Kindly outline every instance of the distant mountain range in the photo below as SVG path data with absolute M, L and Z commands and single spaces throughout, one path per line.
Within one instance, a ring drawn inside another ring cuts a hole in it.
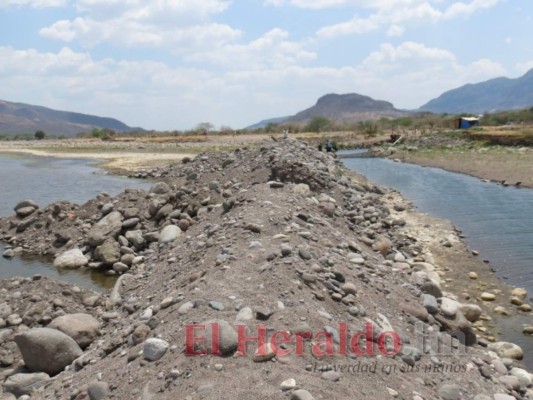
M 75 136 L 77 133 L 90 131 L 94 128 L 105 128 L 117 131 L 127 131 L 138 130 L 141 128 L 133 128 L 116 119 L 96 116 L 72 112 L 54 110 L 44 107 L 21 103 L 17 103 L 0 100 L 0 134 L 33 134 L 38 130 L 43 130 L 48 136 L 52 135 Z
M 352 93 L 350 94 L 328 94 L 319 98 L 315 105 L 288 118 L 283 122 L 288 123 L 306 123 L 315 117 L 320 116 L 325 117 L 335 122 L 341 122 L 350 123 L 374 119 L 378 119 L 383 117 L 390 118 L 397 118 L 409 114 L 409 112 L 396 109 L 391 103 L 380 100 L 375 100 L 370 97 Z
M 438 113 L 448 113 L 452 114 L 471 113 L 479 114 L 500 111 L 527 108 L 533 106 L 533 69 L 532 69 L 520 78 L 512 79 L 502 77 L 493 79 L 476 84 L 468 84 L 458 88 L 446 92 L 437 98 L 430 101 L 421 107 L 420 110 Z
M 469 84 L 446 92 L 416 110 L 409 111 L 397 109 L 389 102 L 354 93 L 344 94 L 328 94 L 319 98 L 315 105 L 291 116 L 267 119 L 250 126 L 247 128 L 255 129 L 264 127 L 270 123 L 283 124 L 306 124 L 315 117 L 324 117 L 336 123 L 349 123 L 384 118 L 397 118 L 420 112 L 447 113 L 452 114 L 471 113 L 476 114 L 533 107 L 533 69 L 520 78 L 512 79 L 502 77 L 475 84 Z M 42 130 L 49 136 L 59 135 L 74 136 L 81 132 L 87 132 L 95 128 L 105 128 L 123 132 L 143 129 L 131 127 L 116 119 L 73 112 L 59 111 L 40 106 L 11 102 L 0 100 L 0 134 L 33 134 L 38 130 Z
M 416 110 L 409 111 L 396 109 L 391 103 L 385 101 L 377 100 L 358 94 L 329 94 L 320 98 L 314 106 L 289 117 L 275 118 L 262 121 L 249 127 L 252 129 L 264 127 L 271 122 L 280 124 L 285 123 L 307 124 L 313 117 L 319 116 L 327 118 L 335 122 L 348 123 L 383 118 L 396 118 L 421 112 L 427 112 L 457 114 L 467 113 L 480 114 L 490 112 L 528 108 L 533 106 L 533 68 L 523 76 L 516 79 L 498 78 L 475 84 L 469 84 L 446 92 Z
M 311 121 L 315 117 L 324 117 L 337 123 L 351 123 L 382 118 L 398 118 L 403 116 L 410 115 L 409 111 L 396 109 L 391 103 L 380 100 L 375 100 L 370 97 L 354 93 L 348 94 L 328 94 L 319 98 L 315 105 L 292 116 L 286 117 L 267 119 L 248 127 L 250 129 L 255 129 L 265 127 L 268 123 L 287 124 L 293 123 L 298 124 L 305 124 Z

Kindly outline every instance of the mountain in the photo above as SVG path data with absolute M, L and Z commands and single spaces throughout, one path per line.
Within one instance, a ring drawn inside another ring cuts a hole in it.
M 283 122 L 288 123 L 306 123 L 315 117 L 324 117 L 338 123 L 350 123 L 374 119 L 384 118 L 398 118 L 409 114 L 409 112 L 396 109 L 391 103 L 380 100 L 375 100 L 370 97 L 352 93 L 350 94 L 328 94 L 319 98 L 315 105 L 288 118 Z
M 0 134 L 33 134 L 38 130 L 42 130 L 48 135 L 55 135 L 74 136 L 80 132 L 89 131 L 95 128 L 105 128 L 117 131 L 128 131 L 140 129 L 130 127 L 122 122 L 112 118 L 102 117 L 66 111 L 59 111 L 40 106 L 11 102 L 0 100 Z
M 265 127 L 269 124 L 271 123 L 276 124 L 280 124 L 282 123 L 290 117 L 285 116 L 287 117 L 280 117 L 268 119 L 266 119 L 254 124 L 247 127 L 244 129 L 260 129 Z
M 420 110 L 441 113 L 449 113 L 453 114 L 468 113 L 473 113 L 477 114 L 498 111 L 527 108 L 533 106 L 533 69 L 520 78 L 512 79 L 502 77 L 493 79 L 476 84 L 468 84 L 456 89 L 451 90 L 444 93 L 437 98 L 430 101 L 421 107 Z

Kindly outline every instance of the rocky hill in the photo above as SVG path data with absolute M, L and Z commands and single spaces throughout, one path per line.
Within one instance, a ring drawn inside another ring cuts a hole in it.
M 441 113 L 449 113 L 453 114 L 468 113 L 472 113 L 479 114 L 483 113 L 507 110 L 528 108 L 533 106 L 533 69 L 521 77 L 516 79 L 511 79 L 502 77 L 475 84 L 468 84 L 456 89 L 451 90 L 444 93 L 437 98 L 430 101 L 421 107 L 420 110 Z
M 65 111 L 59 111 L 40 106 L 11 102 L 0 100 L 0 134 L 16 135 L 17 134 L 33 134 L 40 129 L 47 134 L 56 136 L 60 135 L 69 136 L 74 136 L 78 133 L 91 131 L 94 128 L 105 128 L 117 131 L 130 131 L 137 128 L 133 128 L 115 119 Z
M 375 100 L 370 97 L 352 93 L 350 94 L 330 94 L 320 97 L 315 105 L 288 118 L 283 122 L 288 123 L 306 123 L 315 117 L 324 117 L 332 121 L 339 123 L 351 123 L 368 120 L 378 119 L 383 117 L 388 118 L 396 118 L 410 114 L 409 112 L 396 109 L 391 103 L 379 100 Z
M 51 256 L 58 268 L 88 268 L 121 275 L 111 293 L 97 294 L 41 278 L 12 278 L 0 282 L 0 350 L 4 391 L 22 398 L 43 399 L 233 399 L 390 399 L 501 400 L 524 399 L 531 395 L 531 375 L 520 367 L 521 349 L 510 343 L 490 341 L 476 334 L 483 325 L 484 301 L 454 293 L 445 275 L 458 264 L 447 260 L 439 266 L 428 249 L 422 226 L 409 226 L 405 203 L 399 197 L 349 173 L 337 159 L 295 140 L 263 142 L 257 147 L 216 154 L 199 154 L 193 161 L 162 168 L 151 174 L 161 179 L 150 191 L 128 190 L 113 198 L 103 194 L 81 206 L 62 201 L 42 207 L 29 199 L 18 204 L 12 217 L 0 219 L 0 239 L 9 243 L 5 258 L 24 253 Z M 428 233 L 435 236 L 438 226 L 428 223 Z

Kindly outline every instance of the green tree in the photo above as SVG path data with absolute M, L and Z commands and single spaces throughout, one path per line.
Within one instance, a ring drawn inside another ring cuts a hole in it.
M 34 135 L 37 140 L 41 140 L 45 138 L 46 135 L 44 131 L 40 130 L 39 130 L 37 131 L 36 131 Z
M 331 121 L 328 119 L 324 117 L 318 116 L 316 116 L 309 122 L 306 128 L 307 131 L 319 133 L 326 128 L 331 125 Z

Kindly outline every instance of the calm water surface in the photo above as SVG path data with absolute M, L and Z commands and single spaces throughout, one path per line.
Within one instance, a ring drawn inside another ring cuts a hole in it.
M 13 209 L 18 202 L 25 199 L 31 199 L 35 201 L 42 207 L 50 203 L 61 200 L 67 200 L 75 203 L 82 204 L 100 193 L 105 192 L 111 195 L 117 195 L 127 187 L 140 188 L 147 188 L 151 185 L 148 181 L 135 180 L 107 174 L 95 166 L 93 161 L 74 159 L 59 159 L 46 157 L 4 156 L 0 154 L 0 216 L 9 216 L 14 214 Z M 42 260 L 27 258 L 16 258 L 12 260 L 6 260 L 0 256 L 0 279 L 15 276 L 30 276 L 38 274 L 75 283 L 79 286 L 100 290 L 111 287 L 115 279 L 93 271 L 71 270 L 58 270 L 49 263 Z M 0 243 L 0 255 L 4 252 L 5 246 Z
M 478 250 L 484 259 L 489 259 L 497 275 L 511 285 L 526 288 L 530 296 L 533 294 L 533 190 L 506 187 L 461 174 L 448 172 L 441 169 L 421 167 L 413 164 L 399 163 L 384 158 L 345 158 L 344 162 L 347 167 L 365 176 L 377 184 L 398 190 L 421 211 L 451 221 L 465 236 L 470 248 Z M 533 339 L 522 334 L 522 324 L 533 324 L 533 316 L 523 314 L 517 317 L 505 318 L 498 321 L 502 331 L 502 337 L 506 340 L 519 344 L 527 354 L 526 364 L 533 369 Z

